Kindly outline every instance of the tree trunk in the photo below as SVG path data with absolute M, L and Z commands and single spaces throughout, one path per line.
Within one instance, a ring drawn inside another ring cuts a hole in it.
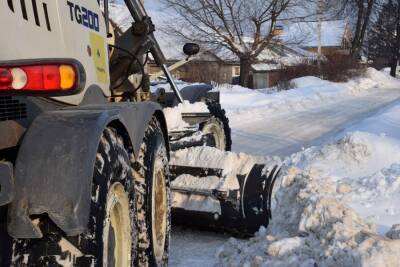
M 397 22 L 396 29 L 396 41 L 394 49 L 394 51 L 392 51 L 391 69 L 390 74 L 391 76 L 396 77 L 396 72 L 399 59 L 400 55 L 400 0 L 398 0 L 397 3 L 397 9 L 396 24 Z
M 356 52 L 358 57 L 360 52 L 360 51 L 364 43 L 365 34 L 368 27 L 368 25 L 370 21 L 372 11 L 374 4 L 374 0 L 369 0 L 366 12 L 361 30 L 359 34 L 359 38 L 358 47 L 356 47 Z
M 249 58 L 245 57 L 246 58 L 240 58 L 240 85 L 244 87 L 250 87 L 250 77 L 252 61 Z
M 392 77 L 396 77 L 396 72 L 398 63 L 398 59 L 397 57 L 393 57 L 390 64 L 391 71 L 390 69 L 390 74 Z
M 362 22 L 364 13 L 364 9 L 363 0 L 358 0 L 357 2 L 356 0 L 358 10 L 357 11 L 357 20 L 352 43 L 351 52 L 351 56 L 352 54 L 353 58 L 356 53 L 357 48 L 358 49 L 360 37 L 360 34 L 362 26 Z
M 374 6 L 375 0 L 369 0 L 367 1 L 367 5 L 365 8 L 364 4 L 364 0 L 358 0 L 357 2 L 358 10 L 356 28 L 354 33 L 354 37 L 352 45 L 351 53 L 353 57 L 354 58 L 358 58 L 360 56 L 360 52 L 362 47 L 364 43 L 364 39 L 367 28 L 371 18 L 371 14 Z

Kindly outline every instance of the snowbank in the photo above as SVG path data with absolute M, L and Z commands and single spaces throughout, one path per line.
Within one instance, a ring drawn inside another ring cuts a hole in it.
M 233 123 L 238 122 L 251 114 L 253 117 L 262 116 L 266 113 L 287 112 L 293 112 L 308 109 L 311 107 L 317 107 L 339 99 L 345 99 L 350 97 L 361 96 L 379 90 L 395 88 L 400 88 L 400 81 L 383 72 L 380 72 L 373 68 L 369 68 L 362 77 L 356 78 L 345 83 L 336 83 L 320 79 L 316 77 L 304 77 L 296 79 L 292 81 L 297 87 L 292 90 L 270 93 L 274 90 L 253 90 L 237 86 L 220 86 L 222 106 L 225 108 L 230 119 Z
M 375 232 L 374 226 L 368 223 L 336 198 L 336 185 L 326 182 L 321 187 L 320 175 L 316 173 L 304 172 L 292 167 L 283 178 L 282 186 L 277 193 L 276 198 L 275 215 L 268 230 L 262 229 L 258 232 L 257 236 L 244 243 L 231 239 L 221 250 L 219 254 L 219 265 L 226 266 L 289 266 L 309 267 L 322 266 L 396 266 L 400 261 L 400 240 L 393 240 L 379 236 Z
M 400 248 L 400 179 L 400 103 L 398 102 L 385 110 L 347 129 L 338 135 L 332 144 L 306 149 L 285 159 L 285 169 L 275 196 L 275 202 L 273 206 L 273 219 L 268 229 L 260 229 L 257 236 L 245 242 L 232 239 L 221 248 L 218 256 L 220 266 L 340 266 L 399 266 L 400 256 L 398 252 Z M 372 81 L 361 80 L 358 88 L 374 86 Z M 381 74 L 371 70 L 370 75 L 379 79 Z M 392 86 L 392 81 L 386 78 L 386 84 Z M 310 80 L 305 79 L 299 83 L 307 84 Z M 352 87 L 354 81 L 345 85 Z

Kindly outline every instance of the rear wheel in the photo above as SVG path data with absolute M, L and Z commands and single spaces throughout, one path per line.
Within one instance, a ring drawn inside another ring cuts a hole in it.
M 168 174 L 168 159 L 164 136 L 158 121 L 154 118 L 150 123 L 146 131 L 139 155 L 135 165 L 136 176 L 136 188 L 139 228 L 139 257 L 140 259 L 139 266 L 167 266 L 168 262 L 170 231 L 170 186 Z
M 43 239 L 24 239 L 14 240 L 13 253 L 13 264 L 17 266 L 125 266 L 136 266 L 138 261 L 136 252 L 137 240 L 135 195 L 133 173 L 130 161 L 131 156 L 125 147 L 122 137 L 112 128 L 107 128 L 104 132 L 99 145 L 93 177 L 90 214 L 87 232 L 79 236 L 73 237 L 66 237 L 64 233 L 45 216 L 41 216 L 36 218 L 44 235 Z

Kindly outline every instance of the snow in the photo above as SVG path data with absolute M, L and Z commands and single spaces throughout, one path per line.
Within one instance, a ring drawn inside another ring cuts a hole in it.
M 364 76 L 357 78 L 346 83 L 335 83 L 314 77 L 304 77 L 292 80 L 297 89 L 280 92 L 273 94 L 266 94 L 261 90 L 252 90 L 238 86 L 228 87 L 220 87 L 222 104 L 234 120 L 241 120 L 252 112 L 252 116 L 264 116 L 265 112 L 270 113 L 296 111 L 305 110 L 314 105 L 336 101 L 344 96 L 355 96 L 365 94 L 377 88 L 395 88 L 400 85 L 397 80 L 372 68 L 368 68 Z M 241 101 L 236 100 L 241 99 Z
M 246 242 L 239 242 L 230 239 L 219 252 L 219 265 L 224 266 L 395 266 L 400 260 L 400 255 L 396 252 L 400 247 L 400 241 L 388 239 L 375 234 L 374 225 L 370 224 L 364 220 L 351 209 L 337 199 L 335 185 L 326 180 L 317 173 L 304 172 L 291 167 L 283 178 L 282 185 L 276 195 L 276 212 L 271 224 L 267 230 L 261 229 L 257 236 Z
M 216 236 L 216 242 L 202 243 L 202 233 L 194 233 L 181 229 L 173 235 L 173 240 L 182 240 L 183 244 L 174 243 L 171 253 L 171 266 L 360 266 L 396 266 L 400 259 L 398 255 L 400 231 L 400 209 L 397 205 L 400 201 L 400 82 L 386 74 L 369 68 L 365 74 L 346 83 L 333 83 L 314 77 L 304 77 L 294 80 L 296 89 L 279 93 L 273 89 L 251 90 L 238 86 L 219 86 L 222 104 L 231 122 L 234 150 L 238 153 L 216 154 L 204 147 L 182 153 L 179 160 L 183 164 L 226 168 L 227 173 L 239 171 L 234 163 L 248 157 L 259 163 L 272 160 L 267 155 L 281 155 L 286 166 L 276 191 L 272 223 L 268 229 L 261 229 L 255 238 L 248 240 L 241 240 L 225 237 Z M 195 177 L 181 177 L 182 186 L 208 188 L 221 185 L 212 176 L 204 185 L 195 185 Z M 205 200 L 198 200 L 191 208 L 208 210 L 213 205 Z M 192 256 L 181 258 L 183 249 L 187 253 L 199 251 L 206 256 Z M 196 201 L 178 199 L 182 205 L 189 209 Z M 242 151 L 256 156 L 245 155 Z M 219 248 L 225 238 L 226 243 Z M 205 201 L 203 207 L 198 204 Z M 182 230 L 187 236 L 182 237 Z
M 226 176 L 232 173 L 235 174 L 245 174 L 249 173 L 250 169 L 257 161 L 257 159 L 249 155 L 242 153 L 237 153 L 220 151 L 210 147 L 196 147 L 182 150 L 172 153 L 170 164 L 174 165 L 187 166 L 191 166 L 207 168 L 212 168 L 223 169 L 222 175 Z
M 242 153 L 226 152 L 210 147 L 195 147 L 181 150 L 171 153 L 170 165 L 185 166 L 206 168 L 223 169 L 221 177 L 211 176 L 198 178 L 187 174 L 181 175 L 171 182 L 171 187 L 175 190 L 179 190 L 172 193 L 172 206 L 176 208 L 181 208 L 186 210 L 201 211 L 217 214 L 221 214 L 220 202 L 212 197 L 195 195 L 189 195 L 179 192 L 182 190 L 193 192 L 204 192 L 212 195 L 213 190 L 225 191 L 232 190 L 239 190 L 240 188 L 237 175 L 245 175 L 249 174 L 254 165 L 258 163 L 269 162 L 269 169 L 274 165 L 279 163 L 279 159 L 270 159 L 259 157 L 255 157 Z
M 218 266 L 398 266 L 400 259 L 398 252 L 400 248 L 400 209 L 398 205 L 400 201 L 400 100 L 393 102 L 389 101 L 377 112 L 374 108 L 372 114 L 364 111 L 364 119 L 359 118 L 341 130 L 329 135 L 321 145 L 304 149 L 285 158 L 285 167 L 275 197 L 272 222 L 268 229 L 260 229 L 257 236 L 247 241 L 229 240 L 219 251 Z M 365 77 L 356 79 L 346 84 L 336 84 L 338 95 L 322 99 L 324 103 L 350 97 L 354 104 L 372 91 L 379 91 L 380 95 L 397 92 L 397 99 L 400 95 L 398 81 L 390 78 L 385 74 L 370 69 Z M 328 85 L 316 78 L 303 78 L 295 82 L 300 88 Z M 288 107 L 292 112 L 298 108 L 302 109 L 307 107 Z M 261 112 L 268 112 L 271 105 Z M 330 84 L 332 92 L 334 84 Z
M 190 126 L 182 119 L 182 114 L 187 113 L 208 113 L 209 111 L 207 106 L 205 103 L 201 102 L 194 103 L 192 104 L 188 101 L 184 101 L 184 103 L 182 103 L 178 104 L 178 106 L 171 108 L 167 108 L 163 109 L 166 120 L 169 131 L 174 131 L 183 130 Z
M 281 155 L 285 163 L 284 171 L 276 191 L 272 224 L 268 229 L 261 229 L 255 238 L 248 240 L 228 239 L 224 246 L 218 247 L 223 241 L 216 235 L 216 242 L 203 243 L 203 234 L 187 232 L 188 236 L 182 236 L 182 228 L 172 238 L 183 242 L 179 245 L 174 243 L 171 254 L 171 266 L 373 266 L 396 266 L 400 260 L 398 255 L 400 230 L 400 214 L 397 205 L 400 200 L 399 184 L 400 96 L 400 82 L 374 69 L 368 69 L 365 75 L 341 84 L 327 82 L 315 77 L 305 77 L 295 80 L 297 87 L 291 91 L 275 93 L 273 89 L 251 90 L 236 86 L 220 86 L 223 107 L 227 110 L 233 132 L 234 150 L 248 152 L 259 162 L 271 160 L 265 155 Z M 197 253 L 196 256 L 182 257 L 183 253 Z M 220 162 L 216 162 L 215 166 L 225 166 Z M 216 251 L 218 258 L 212 258 Z M 190 163 L 190 158 L 185 159 Z
M 178 227 L 176 225 L 172 225 L 172 237 L 170 245 L 170 253 L 169 266 L 176 267 L 210 267 L 215 265 L 217 249 L 225 243 L 229 236 L 220 233 L 200 231 Z
M 277 70 L 282 69 L 282 65 L 276 64 L 260 63 L 256 63 L 258 64 L 253 64 L 252 67 L 255 71 L 259 72 L 262 71 L 266 71 Z

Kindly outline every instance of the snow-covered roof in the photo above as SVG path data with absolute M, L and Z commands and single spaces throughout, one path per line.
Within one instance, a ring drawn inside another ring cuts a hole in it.
M 300 46 L 308 48 L 309 47 L 318 47 L 318 22 L 299 22 L 286 26 L 282 38 L 285 41 L 295 40 L 299 40 Z M 322 21 L 321 42 L 322 47 L 341 47 L 343 39 L 345 36 L 347 26 L 347 22 L 344 20 L 337 20 L 333 21 Z
M 283 67 L 279 64 L 267 63 L 257 63 L 252 65 L 253 70 L 257 72 L 262 72 L 267 71 L 278 70 L 282 68 Z
M 284 65 L 295 65 L 305 61 L 315 60 L 317 56 L 316 54 L 303 49 L 297 46 L 293 45 L 285 45 L 274 43 L 269 45 L 265 50 L 261 52 L 257 59 L 259 63 L 277 64 Z M 222 60 L 228 62 L 239 62 L 239 59 L 233 52 L 226 48 L 222 48 L 216 52 L 215 51 L 215 55 Z

